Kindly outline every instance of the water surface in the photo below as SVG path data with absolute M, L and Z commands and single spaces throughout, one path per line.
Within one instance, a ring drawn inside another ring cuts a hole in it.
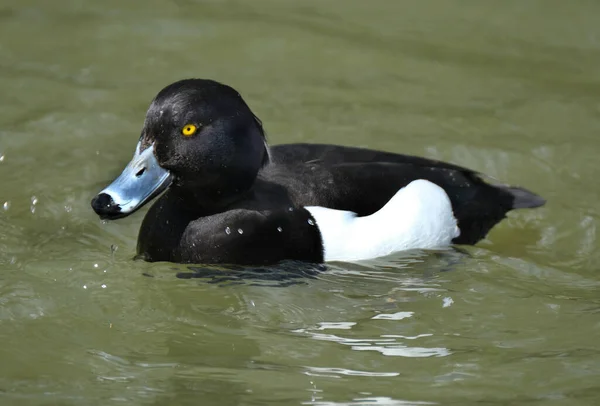
M 74 404 L 356 405 L 487 404 L 586 405 L 600 403 L 600 326 L 597 162 L 600 125 L 600 3 L 589 1 L 387 1 L 151 1 L 141 2 L 64 0 L 51 2 L 5 0 L 0 7 L 0 370 L 0 404 Z M 201 269 L 200 278 L 180 279 L 175 274 L 191 272 L 186 267 L 132 261 L 143 212 L 116 222 L 102 223 L 89 208 L 90 198 L 119 173 L 132 155 L 149 101 L 166 84 L 185 77 L 215 78 L 236 87 L 265 124 L 271 142 L 328 142 L 422 155 L 466 165 L 503 181 L 531 188 L 549 200 L 543 209 L 515 212 L 476 247 L 444 252 L 412 252 L 362 264 L 333 264 L 323 273 L 298 274 L 296 265 L 238 273 Z

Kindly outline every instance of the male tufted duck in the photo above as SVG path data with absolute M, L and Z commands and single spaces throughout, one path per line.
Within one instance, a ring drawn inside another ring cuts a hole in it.
M 475 244 L 512 209 L 540 207 L 545 203 L 544 199 L 522 188 L 485 183 L 477 172 L 455 165 L 424 158 L 351 147 L 316 144 L 290 144 L 268 147 L 261 121 L 255 116 L 237 91 L 230 87 L 212 80 L 188 79 L 171 84 L 159 92 L 149 107 L 134 156 L 120 176 L 92 200 L 92 208 L 102 219 L 115 219 L 128 216 L 165 190 L 145 216 L 138 237 L 138 254 L 149 261 L 168 261 L 182 263 L 268 264 L 288 259 L 312 262 L 361 260 L 387 255 L 400 250 L 443 247 L 452 244 Z

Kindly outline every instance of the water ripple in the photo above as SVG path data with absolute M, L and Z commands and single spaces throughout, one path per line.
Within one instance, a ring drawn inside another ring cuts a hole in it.
M 393 377 L 401 375 L 397 372 L 374 372 L 354 370 L 339 368 L 315 367 L 307 367 L 306 375 L 313 376 L 327 377 L 340 378 L 339 375 L 354 376 L 382 377 Z
M 389 314 L 381 313 L 371 318 L 374 320 L 400 320 L 411 317 L 413 316 L 414 312 L 396 312 L 398 313 Z
M 351 349 L 365 351 L 377 351 L 384 355 L 389 356 L 411 357 L 413 358 L 430 357 L 435 356 L 442 357 L 451 355 L 451 352 L 445 348 L 434 348 L 414 347 L 410 347 L 403 345 L 398 345 L 396 346 L 353 346 Z
M 440 347 L 411 347 L 401 343 L 398 339 L 406 339 L 411 340 L 433 336 L 430 334 L 423 334 L 412 337 L 406 337 L 399 335 L 383 335 L 377 338 L 348 338 L 333 334 L 326 334 L 304 329 L 298 329 L 291 332 L 307 335 L 314 340 L 335 342 L 341 344 L 350 346 L 352 350 L 363 351 L 376 351 L 386 356 L 396 356 L 416 358 L 431 357 L 435 356 L 440 357 L 448 356 L 452 354 L 449 349 Z
M 348 330 L 350 329 L 358 323 L 352 322 L 320 322 L 319 325 L 318 330 L 333 329 L 339 329 Z
M 397 406 L 406 406 L 429 405 L 434 405 L 438 404 L 433 402 L 419 401 L 410 401 L 393 399 L 388 397 L 367 397 L 363 398 L 357 398 L 351 401 L 347 402 L 314 401 L 301 403 L 305 405 L 326 406 L 347 406 L 374 405 Z

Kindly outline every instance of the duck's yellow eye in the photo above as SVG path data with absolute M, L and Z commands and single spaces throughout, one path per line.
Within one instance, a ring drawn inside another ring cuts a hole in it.
M 194 135 L 197 131 L 197 126 L 192 124 L 188 124 L 183 127 L 182 132 L 183 135 L 189 137 Z

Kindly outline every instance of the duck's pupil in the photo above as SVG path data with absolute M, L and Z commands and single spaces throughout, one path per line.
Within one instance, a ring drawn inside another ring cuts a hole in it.
M 145 166 L 144 168 L 140 169 L 136 174 L 135 176 L 138 177 L 140 177 L 146 170 Z

